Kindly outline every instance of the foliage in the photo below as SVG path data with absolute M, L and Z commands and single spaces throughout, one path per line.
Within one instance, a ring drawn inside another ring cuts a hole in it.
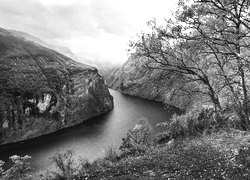
M 172 139 L 184 138 L 192 136 L 197 136 L 204 134 L 209 134 L 223 130 L 230 130 L 230 128 L 240 129 L 241 126 L 239 118 L 235 114 L 222 112 L 217 112 L 212 109 L 199 108 L 195 108 L 179 116 L 175 114 L 168 122 L 158 123 L 157 126 L 163 128 L 164 132 L 158 134 L 156 138 L 156 142 L 162 144 L 160 143 L 165 143 Z
M 73 155 L 74 155 L 72 150 L 68 150 L 64 153 L 58 152 L 50 158 L 51 162 L 55 164 L 59 171 L 59 173 L 56 173 L 58 177 L 58 178 L 70 180 L 73 180 L 75 177 L 77 169 L 75 161 L 73 157 Z
M 144 131 L 149 132 L 151 128 L 144 119 L 139 121 L 135 127 L 145 128 L 140 132 L 138 136 L 131 137 L 142 137 L 142 141 L 135 141 L 138 143 L 150 145 L 153 148 L 147 148 L 138 157 L 138 153 L 132 154 L 130 152 L 129 156 L 119 155 L 113 147 L 110 147 L 105 158 L 90 162 L 86 159 L 81 159 L 78 163 L 74 160 L 72 151 L 60 152 L 56 153 L 51 159 L 58 169 L 59 172 L 47 172 L 43 174 L 34 174 L 30 173 L 29 156 L 22 157 L 16 156 L 10 157 L 15 164 L 11 169 L 4 172 L 1 179 L 6 180 L 14 179 L 29 180 L 60 180 L 65 179 L 69 180 L 92 179 L 157 179 L 223 179 L 249 179 L 250 175 L 250 160 L 249 162 L 250 153 L 249 149 L 250 133 L 238 130 L 231 130 L 227 132 L 215 132 L 201 136 L 195 136 L 187 138 L 183 138 L 173 141 L 171 145 L 169 143 L 164 145 L 152 144 L 152 141 Z M 197 111 L 196 119 L 201 117 L 202 111 Z M 0 167 L 4 164 L 1 160 Z M 136 147 L 139 144 L 132 144 Z M 130 148 L 125 150 L 131 150 Z
M 1 159 L 0 162 L 0 177 L 2 177 L 4 170 L 2 167 L 3 166 L 5 162 L 4 163 Z
M 137 123 L 133 129 L 129 130 L 126 137 L 122 139 L 122 144 L 119 149 L 120 149 L 123 155 L 141 155 L 145 153 L 147 149 L 151 147 L 152 143 L 152 128 L 150 124 L 148 122 L 146 118 L 140 118 Z
M 112 162 L 116 162 L 119 158 L 119 153 L 118 155 L 117 149 L 112 146 L 110 146 L 106 152 L 104 159 Z
M 156 20 L 152 20 L 148 24 L 151 30 L 151 33 L 144 33 L 140 34 L 138 40 L 131 43 L 131 47 L 135 48 L 135 54 L 140 57 L 147 57 L 148 59 L 150 68 L 160 69 L 175 73 L 183 76 L 183 87 L 175 91 L 180 91 L 178 95 L 193 97 L 200 97 L 199 102 L 205 103 L 208 102 L 213 104 L 216 110 L 220 110 L 223 108 L 221 102 L 228 101 L 234 106 L 234 110 L 240 118 L 241 122 L 241 127 L 246 131 L 250 126 L 248 111 L 249 78 L 246 78 L 250 75 L 249 66 L 249 53 L 250 41 L 249 37 L 250 29 L 249 13 L 250 5 L 249 1 L 242 0 L 238 1 L 232 0 L 228 1 L 224 0 L 195 0 L 191 2 L 187 0 L 180 0 L 178 10 L 175 14 L 175 19 L 166 20 L 166 24 L 161 26 L 157 25 Z M 170 104 L 173 99 L 169 98 L 168 100 Z
M 4 180 L 8 180 L 21 179 L 19 180 L 25 179 L 23 180 L 29 179 L 31 170 L 30 162 L 31 156 L 25 155 L 27 156 L 21 157 L 17 155 L 14 155 L 10 157 L 10 158 L 14 164 L 11 168 L 3 172 L 3 169 L 0 167 L 2 174 L 2 179 Z M 3 165 L 3 162 L 1 161 L 2 163 L 0 165 Z
M 147 153 L 147 155 L 139 156 L 136 155 L 132 156 L 124 156 L 116 163 L 107 163 L 105 159 L 97 160 L 92 163 L 84 162 L 84 177 L 86 179 L 233 179 L 247 179 L 249 176 L 249 170 L 246 165 L 241 165 L 240 161 L 238 161 L 233 150 L 236 148 L 234 145 L 236 141 L 239 142 L 238 138 L 244 137 L 249 140 L 249 136 L 243 135 L 243 136 L 236 134 L 221 134 L 217 133 L 215 134 L 207 135 L 203 137 L 197 138 L 177 140 L 172 146 L 156 146 Z

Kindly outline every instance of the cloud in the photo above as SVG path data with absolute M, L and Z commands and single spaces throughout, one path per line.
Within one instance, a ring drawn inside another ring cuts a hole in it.
M 60 31 L 58 27 L 60 27 L 62 30 L 64 25 L 56 15 L 53 10 L 43 5 L 38 2 L 35 2 L 30 0 L 26 0 L 21 2 L 18 0 L 11 0 L 7 1 L 0 1 L 0 11 L 1 21 L 0 25 L 4 28 L 20 30 L 35 34 L 41 37 L 54 38 L 59 38 L 63 36 L 67 36 L 69 34 L 64 31 Z
M 114 3 L 110 0 L 102 1 L 104 0 L 96 0 L 91 2 L 91 15 L 94 19 L 97 24 L 97 28 L 104 31 L 106 33 L 121 35 L 128 31 L 131 27 L 132 29 L 131 25 L 125 17 L 118 11 L 120 10 L 115 8 L 117 7 L 112 6 L 113 4 Z
M 19 30 L 25 30 L 41 37 L 47 39 L 69 38 L 75 34 L 80 34 L 86 36 L 91 36 L 95 37 L 99 35 L 102 31 L 106 33 L 116 34 L 120 34 L 124 33 L 129 26 L 123 17 L 119 15 L 119 12 L 106 1 L 93 1 L 89 4 L 84 4 L 79 1 L 71 4 L 65 5 L 47 5 L 43 4 L 38 1 L 26 0 L 10 0 L 6 1 L 0 1 L 0 9 L 1 23 L 0 25 L 4 28 L 11 28 Z
M 168 13 L 171 6 L 168 6 L 169 1 L 163 0 L 93 0 L 0 0 L 0 15 L 1 19 L 0 23 L 0 27 L 8 29 L 13 29 L 23 31 L 35 36 L 43 40 L 49 44 L 54 45 L 67 46 L 78 51 L 89 51 L 98 53 L 98 57 L 118 61 L 119 59 L 126 60 L 127 56 L 126 55 L 127 43 L 130 37 L 143 30 L 147 21 L 156 16 L 160 16 Z

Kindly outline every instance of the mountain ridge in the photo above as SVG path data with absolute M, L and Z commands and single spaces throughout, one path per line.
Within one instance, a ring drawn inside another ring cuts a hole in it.
M 113 99 L 108 90 L 103 79 L 98 73 L 97 69 L 77 62 L 55 51 L 47 48 L 18 36 L 13 35 L 13 32 L 0 28 L 0 97 L 1 101 L 0 110 L 0 144 L 3 144 L 27 139 L 49 133 L 81 122 L 92 117 L 105 113 L 113 108 Z

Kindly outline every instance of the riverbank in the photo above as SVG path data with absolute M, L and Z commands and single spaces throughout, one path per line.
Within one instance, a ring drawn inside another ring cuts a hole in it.
M 131 179 L 133 180 L 138 179 L 154 179 L 159 180 L 172 179 L 176 180 L 183 179 L 227 179 L 231 180 L 240 179 L 249 179 L 250 172 L 249 149 L 250 133 L 231 129 L 232 130 L 218 132 L 207 135 L 203 135 L 175 140 L 162 144 L 155 143 L 150 146 L 144 147 L 143 151 L 137 146 L 132 147 L 126 146 L 128 137 L 135 137 L 133 133 L 123 139 L 123 143 L 119 151 L 112 148 L 109 149 L 104 157 L 91 162 L 85 159 L 73 159 L 73 152 L 69 151 L 58 153 L 51 158 L 51 162 L 58 166 L 56 171 L 47 170 L 39 173 L 32 173 L 28 162 L 30 157 L 24 157 L 20 160 L 20 157 L 13 157 L 24 163 L 16 163 L 8 178 L 1 177 L 6 180 L 10 177 L 19 178 L 26 180 L 30 179 L 35 180 L 43 180 L 47 179 L 56 180 L 62 179 L 75 180 L 91 179 L 95 180 L 106 179 L 114 179 L 118 180 Z M 142 148 L 144 144 L 140 144 Z M 134 148 L 136 147 L 136 152 Z
M 40 146 L 28 147 L 31 150 L 43 148 L 47 150 L 51 153 L 51 149 L 55 150 L 53 154 L 49 154 L 44 150 L 41 151 L 41 155 L 28 153 L 17 156 L 8 156 L 14 164 L 9 170 L 5 171 L 1 168 L 4 164 L 0 161 L 0 171 L 4 180 L 11 179 L 53 180 L 66 179 L 70 180 L 95 179 L 177 179 L 249 179 L 250 169 L 250 132 L 238 130 L 240 121 L 230 112 L 216 112 L 212 109 L 197 108 L 180 116 L 174 115 L 169 119 L 165 120 L 167 116 L 166 111 L 162 111 L 162 106 L 158 103 L 124 95 L 114 91 L 117 98 L 125 98 L 124 101 L 115 101 L 116 106 L 114 110 L 104 116 L 103 119 L 97 119 L 78 127 L 72 131 L 64 131 L 54 142 L 53 137 Z M 130 119 L 131 117 L 135 118 L 140 113 L 154 118 L 149 118 Z M 89 151 L 92 158 L 84 157 L 79 159 L 79 152 L 85 154 Z M 64 142 L 65 146 L 61 146 L 60 151 L 55 149 L 55 143 Z M 39 160 L 39 164 L 38 168 L 31 163 L 33 159 Z M 116 146 L 112 146 L 112 138 L 118 139 Z M 50 164 L 42 172 L 40 169 L 41 165 Z M 101 150 L 101 154 L 97 154 L 99 145 L 106 148 Z M 156 125 L 164 131 L 156 132 Z M 75 133 L 79 136 L 69 136 Z M 156 107 L 151 105 L 155 103 Z M 32 156 L 24 156 L 27 154 Z
M 162 103 L 156 102 L 135 97 L 128 96 L 114 90 L 110 90 L 111 95 L 114 97 L 114 103 L 115 105 L 113 110 L 107 113 L 84 122 L 75 126 L 64 129 L 52 134 L 24 143 L 13 144 L 12 147 L 6 147 L 3 149 L 0 148 L 0 160 L 4 161 L 7 168 L 11 166 L 11 160 L 8 158 L 13 155 L 17 155 L 22 156 L 29 155 L 32 157 L 30 165 L 38 171 L 42 171 L 52 167 L 48 158 L 56 153 L 58 149 L 63 152 L 69 149 L 74 149 L 74 158 L 82 157 L 92 161 L 103 156 L 104 152 L 108 150 L 110 146 L 117 147 L 121 146 L 122 138 L 125 137 L 128 130 L 134 127 L 138 118 L 142 117 L 146 117 L 151 125 L 155 127 L 157 123 L 164 121 L 168 121 L 171 116 L 177 112 L 173 111 L 167 111 L 163 109 Z M 153 134 L 158 133 L 161 129 L 155 128 Z
M 144 155 L 136 156 L 129 156 L 125 158 L 119 159 L 119 155 L 114 159 L 114 153 L 101 160 L 88 165 L 89 166 L 82 171 L 84 178 L 93 179 L 155 179 L 159 180 L 172 179 L 229 179 L 233 180 L 238 179 L 249 179 L 249 162 L 244 159 L 249 158 L 249 149 L 244 149 L 250 145 L 246 142 L 250 140 L 250 134 L 238 131 L 233 131 L 231 132 L 222 132 L 200 137 L 184 139 L 162 145 L 147 151 Z

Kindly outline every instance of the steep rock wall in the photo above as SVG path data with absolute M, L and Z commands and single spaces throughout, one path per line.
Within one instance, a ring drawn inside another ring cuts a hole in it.
M 9 31 L 0 28 L 0 144 L 10 143 L 35 137 L 77 124 L 95 116 L 105 113 L 113 108 L 113 98 L 110 94 L 105 84 L 103 79 L 95 68 L 78 63 L 56 52 L 19 37 L 15 36 Z

